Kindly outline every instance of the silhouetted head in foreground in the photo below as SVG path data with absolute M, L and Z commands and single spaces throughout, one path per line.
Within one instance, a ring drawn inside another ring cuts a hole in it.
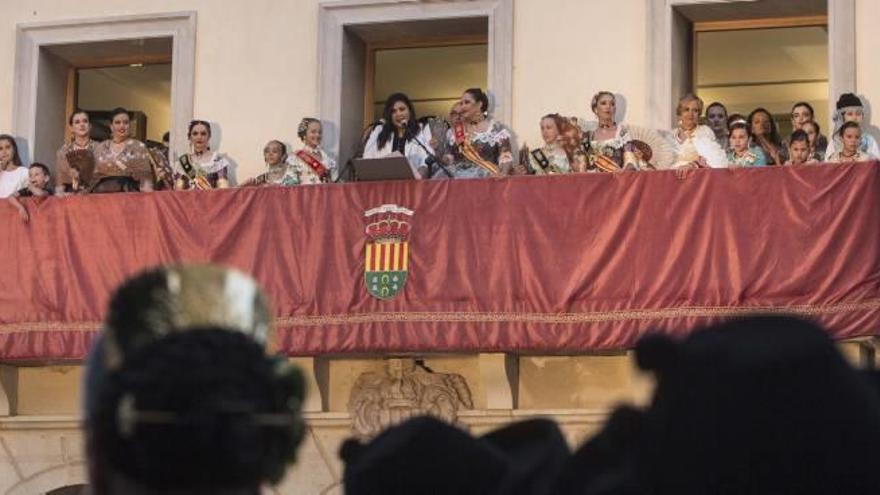
M 809 322 L 783 317 L 759 317 L 739 320 L 699 331 L 678 342 L 661 335 L 648 336 L 636 348 L 638 366 L 656 374 L 657 387 L 652 404 L 645 412 L 623 407 L 613 414 L 607 426 L 575 454 L 560 483 L 559 493 L 644 493 L 659 494 L 702 493 L 725 494 L 880 493 L 880 456 L 875 455 L 880 436 L 880 402 L 863 378 L 846 363 L 824 331 Z
M 93 447 L 91 452 L 97 462 L 95 492 L 109 494 L 257 494 L 261 485 L 278 483 L 293 460 L 304 430 L 301 412 L 304 384 L 301 374 L 280 358 L 267 356 L 260 345 L 242 333 L 218 328 L 204 328 L 173 334 L 146 345 L 130 356 L 119 369 L 107 375 L 100 390 L 92 428 Z

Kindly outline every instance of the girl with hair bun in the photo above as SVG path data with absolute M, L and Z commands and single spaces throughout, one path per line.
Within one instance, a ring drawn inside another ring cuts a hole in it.
M 96 407 L 87 426 L 91 489 L 96 495 L 173 493 L 179 495 L 219 494 L 228 495 L 250 495 L 259 493 L 264 484 L 278 484 L 293 461 L 305 431 L 301 410 L 306 387 L 301 372 L 282 357 L 267 356 L 261 345 L 243 333 L 226 328 L 209 326 L 172 333 L 147 343 L 127 357 L 119 368 L 107 374 L 96 390 Z
M 459 108 L 460 121 L 452 122 L 452 127 L 447 133 L 447 141 L 450 151 L 443 157 L 455 178 L 477 178 L 510 175 L 513 171 L 513 155 L 511 151 L 511 135 L 503 125 L 489 117 L 488 107 L 489 103 L 488 96 L 479 88 L 472 88 L 465 91 L 461 98 Z
M 288 186 L 299 185 L 300 179 L 291 165 L 287 161 L 288 157 L 286 145 L 279 140 L 271 140 L 265 146 L 263 150 L 264 160 L 268 171 L 244 182 L 241 186 L 269 186 L 273 185 Z
M 335 160 L 321 148 L 322 138 L 322 125 L 319 119 L 308 117 L 304 117 L 297 128 L 297 135 L 304 145 L 301 149 L 289 155 L 288 162 L 299 179 L 299 184 L 318 184 L 336 181 L 339 172 Z

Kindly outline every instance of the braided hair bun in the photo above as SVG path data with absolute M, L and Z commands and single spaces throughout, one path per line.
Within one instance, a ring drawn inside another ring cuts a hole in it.
M 281 358 L 267 356 L 260 344 L 242 333 L 217 327 L 205 327 L 182 333 L 174 333 L 147 344 L 132 355 L 102 383 L 94 423 L 95 452 L 110 471 L 119 473 L 133 483 L 155 490 L 190 490 L 197 492 L 225 489 L 257 487 L 266 482 L 278 483 L 293 460 L 304 433 L 301 409 L 304 392 L 304 381 L 300 371 Z

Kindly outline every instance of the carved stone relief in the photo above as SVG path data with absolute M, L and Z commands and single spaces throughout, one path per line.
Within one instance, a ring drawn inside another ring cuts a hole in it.
M 451 423 L 456 423 L 458 409 L 473 409 L 473 402 L 469 388 L 464 378 L 458 374 L 437 373 L 428 369 L 411 358 L 386 359 L 384 372 L 367 372 L 360 375 L 353 386 L 349 400 L 348 409 L 352 416 L 352 427 L 354 435 L 364 440 L 373 437 L 388 427 L 399 423 L 411 417 L 423 415 L 430 415 Z

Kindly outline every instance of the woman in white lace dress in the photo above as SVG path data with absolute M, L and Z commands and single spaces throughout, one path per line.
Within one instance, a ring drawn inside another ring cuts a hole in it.
M 693 94 L 687 94 L 679 100 L 676 112 L 679 120 L 678 125 L 672 132 L 672 143 L 676 154 L 673 164 L 673 168 L 700 168 L 704 167 L 727 168 L 727 158 L 725 153 L 716 141 L 715 133 L 707 126 L 699 124 L 699 119 L 703 109 L 703 101 Z

